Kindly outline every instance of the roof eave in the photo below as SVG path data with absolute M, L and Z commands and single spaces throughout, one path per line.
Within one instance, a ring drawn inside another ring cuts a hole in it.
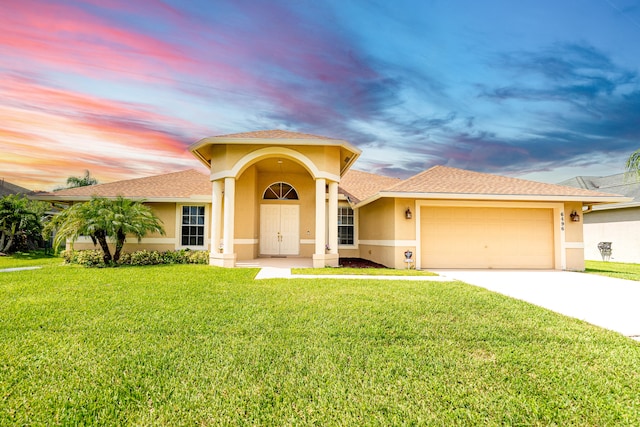
M 580 202 L 593 205 L 598 204 L 617 203 L 630 201 L 634 199 L 622 196 L 590 196 L 592 197 L 573 195 L 528 195 L 524 194 L 520 195 L 486 194 L 458 193 L 435 193 L 413 192 L 388 192 L 382 191 L 358 203 L 355 208 L 359 208 L 381 198 L 396 198 L 429 199 L 461 200 L 478 201 L 533 201 L 556 202 Z
M 203 195 L 195 195 L 188 197 L 150 197 L 128 196 L 122 196 L 128 199 L 135 200 L 143 200 L 150 203 L 179 203 L 188 202 L 211 203 L 211 196 Z M 55 202 L 85 202 L 91 200 L 92 196 L 68 196 L 46 195 L 40 195 L 32 198 L 36 200 Z M 120 196 L 98 196 L 107 199 L 115 199 Z

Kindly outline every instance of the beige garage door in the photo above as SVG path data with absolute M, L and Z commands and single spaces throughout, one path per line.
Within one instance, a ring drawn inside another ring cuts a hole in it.
M 554 268 L 553 211 L 548 209 L 447 207 L 421 207 L 421 268 L 525 268 L 548 269 Z

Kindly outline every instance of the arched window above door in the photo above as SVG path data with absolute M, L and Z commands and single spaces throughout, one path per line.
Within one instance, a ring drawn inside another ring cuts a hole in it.
M 263 194 L 263 200 L 298 200 L 298 194 L 294 187 L 284 182 L 276 182 L 267 187 Z

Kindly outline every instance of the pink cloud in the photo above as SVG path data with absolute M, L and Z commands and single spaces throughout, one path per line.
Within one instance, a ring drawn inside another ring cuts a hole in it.
M 0 99 L 12 99 L 11 105 L 0 105 L 0 136 L 3 146 L 0 162 L 1 178 L 29 188 L 42 188 L 54 184 L 61 185 L 69 174 L 79 174 L 85 169 L 90 169 L 94 175 L 106 181 L 194 167 L 200 166 L 187 150 L 184 142 L 174 133 L 162 128 L 187 129 L 194 126 L 176 119 L 151 112 L 142 106 L 105 100 L 78 93 L 42 86 L 24 79 L 0 79 Z

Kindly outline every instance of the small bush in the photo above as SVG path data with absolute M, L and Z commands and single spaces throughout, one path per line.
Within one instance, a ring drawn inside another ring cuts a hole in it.
M 131 253 L 122 253 L 118 263 L 113 265 L 129 265 L 136 266 L 174 264 L 201 264 L 205 265 L 209 263 L 209 251 L 192 251 L 188 250 L 168 251 L 163 252 L 142 250 Z M 83 250 L 79 251 L 65 250 L 61 254 L 66 264 L 77 264 L 89 267 L 105 267 L 103 259 L 103 253 L 99 250 Z
M 210 254 L 208 251 L 189 251 L 188 254 L 189 263 L 196 264 L 201 264 L 205 265 L 209 264 Z
M 105 267 L 102 251 L 98 250 L 84 250 L 78 251 L 66 250 L 62 252 L 62 256 L 66 264 L 78 264 L 87 267 Z
M 154 265 L 163 264 L 163 258 L 161 254 L 157 251 L 153 251 L 141 250 L 142 251 L 137 251 L 131 254 L 130 265 L 137 266 L 150 265 Z

